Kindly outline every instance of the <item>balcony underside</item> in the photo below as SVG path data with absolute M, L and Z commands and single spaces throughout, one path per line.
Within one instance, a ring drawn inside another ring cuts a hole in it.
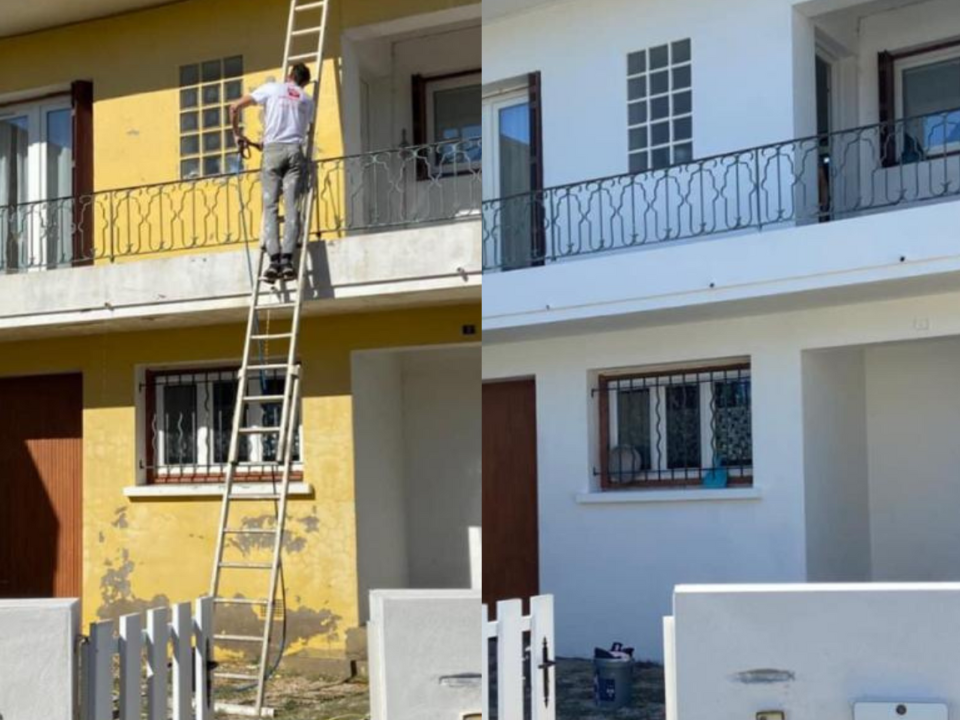
M 31 0 L 25 1 L 4 3 L 3 13 L 0 17 L 0 37 L 7 37 L 109 16 L 172 3 L 178 0 L 84 0 L 80 3 L 75 0 Z
M 232 250 L 60 270 L 30 272 L 0 277 L 0 339 L 8 340 L 57 335 L 236 322 L 244 320 L 250 292 L 250 277 L 245 250 Z M 480 222 L 463 222 L 354 236 L 335 241 L 310 243 L 309 288 L 305 293 L 305 315 L 336 314 L 480 300 Z M 255 270 L 259 252 L 251 248 L 250 258 Z

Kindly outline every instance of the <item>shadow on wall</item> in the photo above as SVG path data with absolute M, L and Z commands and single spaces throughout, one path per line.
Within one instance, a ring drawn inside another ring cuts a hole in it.
M 50 598 L 56 596 L 56 581 L 60 524 L 38 470 L 33 461 L 25 441 L 18 439 L 10 441 L 8 437 L 0 442 L 0 537 L 0 598 Z M 0 428 L 5 423 L 0 418 Z

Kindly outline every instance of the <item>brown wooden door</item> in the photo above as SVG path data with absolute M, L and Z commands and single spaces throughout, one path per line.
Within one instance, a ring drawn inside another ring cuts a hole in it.
M 79 597 L 81 592 L 82 514 L 82 375 L 59 375 L 55 376 L 0 379 L 0 597 Z
M 483 385 L 482 509 L 483 513 L 483 602 L 491 605 L 499 600 L 530 597 L 539 593 L 539 556 L 537 482 L 536 393 L 534 380 L 488 383 Z

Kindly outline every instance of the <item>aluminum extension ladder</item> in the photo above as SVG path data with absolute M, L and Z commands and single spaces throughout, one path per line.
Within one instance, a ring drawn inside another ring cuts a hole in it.
M 290 0 L 282 67 L 285 74 L 293 63 L 304 62 L 310 68 L 314 110 L 305 145 L 309 183 L 299 208 L 301 237 L 296 279 L 291 283 L 280 280 L 278 303 L 262 278 L 267 255 L 262 249 L 251 296 L 242 363 L 239 373 L 210 593 L 216 608 L 238 606 L 263 610 L 261 635 L 231 633 L 220 625 L 214 638 L 215 644 L 239 649 L 251 645 L 260 647 L 256 674 L 215 672 L 213 677 L 228 681 L 256 684 L 256 715 L 260 716 L 263 708 L 265 688 L 270 672 L 270 644 L 275 622 L 277 593 L 282 571 L 282 550 L 292 465 L 297 433 L 301 376 L 298 355 L 298 343 L 311 223 L 316 195 L 316 179 L 312 162 L 317 110 L 319 106 L 323 56 L 330 0 Z M 224 561 L 227 536 L 265 536 L 272 540 L 272 556 L 269 562 Z M 271 528 L 254 528 L 230 524 L 234 502 L 274 501 L 275 521 Z M 225 573 L 263 573 L 267 592 L 260 598 L 227 597 L 221 594 L 221 581 Z M 245 466 L 268 471 L 274 482 L 260 493 L 236 493 L 237 469 Z M 241 460 L 241 440 L 252 436 L 276 438 L 272 461 L 251 462 Z M 244 426 L 248 408 L 280 405 L 280 423 L 275 426 Z M 260 331 L 262 314 L 274 311 L 293 314 L 289 332 L 269 334 L 269 314 L 266 333 Z M 288 344 L 285 360 L 270 362 L 265 353 L 271 341 Z M 283 394 L 268 394 L 263 379 L 269 373 L 282 380 Z M 251 394 L 251 385 L 260 378 L 260 394 Z M 306 42 L 310 44 L 308 51 L 300 51 Z

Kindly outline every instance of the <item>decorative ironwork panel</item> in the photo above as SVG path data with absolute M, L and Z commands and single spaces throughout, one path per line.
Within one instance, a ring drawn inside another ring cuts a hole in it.
M 483 270 L 506 271 L 610 252 L 627 251 L 677 240 L 702 238 L 785 225 L 822 223 L 960 196 L 960 154 L 952 151 L 952 139 L 960 138 L 960 111 L 954 110 L 788 141 L 670 165 L 666 167 L 563 185 L 483 202 Z

